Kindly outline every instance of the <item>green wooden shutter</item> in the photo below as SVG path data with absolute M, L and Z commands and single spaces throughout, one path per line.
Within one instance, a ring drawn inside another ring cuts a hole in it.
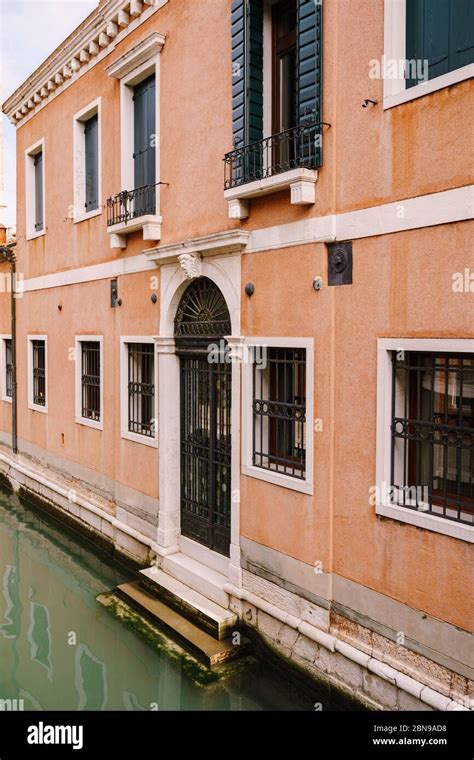
M 35 179 L 35 231 L 39 231 L 43 229 L 44 220 L 43 217 L 43 153 L 41 152 L 34 156 Z
M 134 175 L 135 189 L 142 188 L 134 197 L 133 216 L 155 213 L 155 186 L 156 178 L 155 145 L 156 122 L 155 109 L 155 76 L 153 75 L 134 87 Z
M 263 139 L 263 0 L 233 0 L 231 8 L 232 58 L 232 116 L 234 149 Z
M 424 5 L 424 33 L 423 58 L 428 59 L 428 78 L 432 79 L 448 72 L 449 68 L 449 30 L 450 0 L 425 0 Z
M 86 121 L 84 130 L 85 132 L 85 209 L 87 213 L 98 208 L 98 132 L 98 116 L 97 114 Z
M 450 13 L 450 40 L 449 63 L 449 70 L 452 71 L 474 62 L 474 4 L 473 0 L 451 0 Z
M 155 77 L 154 75 L 139 84 L 134 89 L 134 170 L 135 188 L 155 184 L 155 149 L 153 137 L 156 131 L 155 122 Z
M 246 142 L 246 115 L 245 100 L 246 96 L 245 77 L 245 39 L 246 17 L 246 0 L 233 0 L 231 8 L 232 80 L 232 123 L 234 148 L 242 147 Z
M 297 77 L 298 119 L 300 125 L 311 121 L 321 122 L 322 118 L 322 2 L 313 0 L 296 0 L 297 4 Z M 308 162 L 318 166 L 322 164 L 322 152 L 320 142 L 314 138 L 320 134 L 320 126 L 303 135 L 300 150 L 305 166 Z
M 474 5 L 472 0 L 408 0 L 406 6 L 406 61 L 428 61 L 428 79 L 432 79 L 466 65 L 474 61 Z M 421 80 L 409 68 L 406 84 L 407 88 L 415 85 Z
M 406 11 L 406 54 L 405 56 L 407 61 L 416 61 L 423 60 L 424 20 L 424 0 L 412 0 L 407 4 Z M 406 88 L 416 85 L 418 80 L 411 68 L 407 70 Z

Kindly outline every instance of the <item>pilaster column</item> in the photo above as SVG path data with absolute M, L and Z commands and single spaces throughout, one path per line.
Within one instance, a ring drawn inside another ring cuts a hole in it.
M 231 536 L 229 574 L 229 581 L 235 586 L 240 588 L 242 584 L 241 553 L 240 546 L 240 502 L 241 486 L 240 481 L 241 473 L 241 365 L 243 358 L 243 347 L 245 339 L 241 336 L 226 336 L 225 339 L 229 346 L 232 365 L 232 379 L 231 442 L 232 447 L 231 464 Z
M 180 401 L 179 360 L 175 352 L 175 337 L 155 337 L 155 341 L 158 364 L 158 432 L 159 470 L 159 505 L 157 539 L 158 546 L 162 547 L 164 555 L 178 550 L 178 539 L 180 531 L 180 452 L 179 448 L 180 434 Z

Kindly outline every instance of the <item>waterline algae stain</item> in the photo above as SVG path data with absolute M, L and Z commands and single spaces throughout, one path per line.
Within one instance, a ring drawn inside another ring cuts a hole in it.
M 347 709 L 348 705 L 326 693 L 316 693 L 260 658 L 246 656 L 211 672 L 150 622 L 111 593 L 118 585 L 135 580 L 134 573 L 112 563 L 109 558 L 82 542 L 65 527 L 12 495 L 0 491 L 0 703 L 4 710 L 48 710 L 131 710 L 135 711 L 168 710 L 314 710 L 314 703 L 323 702 L 323 709 Z

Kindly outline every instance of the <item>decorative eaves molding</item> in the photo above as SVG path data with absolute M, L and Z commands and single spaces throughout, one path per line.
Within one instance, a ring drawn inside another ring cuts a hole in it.
M 240 253 L 246 248 L 250 238 L 250 231 L 234 229 L 205 236 L 148 249 L 143 252 L 148 261 L 153 262 L 158 266 L 175 262 L 183 266 L 182 262 L 197 261 L 196 254 L 204 257 L 208 256 L 225 254 Z
M 121 79 L 143 63 L 155 56 L 161 51 L 165 41 L 165 36 L 155 31 L 132 48 L 106 68 L 108 75 L 116 78 Z
M 76 81 L 78 77 L 112 52 L 119 43 L 132 31 L 168 2 L 168 0 L 109 0 L 91 13 L 70 37 L 55 51 L 44 62 L 3 104 L 2 109 L 13 125 L 24 123 L 54 97 Z

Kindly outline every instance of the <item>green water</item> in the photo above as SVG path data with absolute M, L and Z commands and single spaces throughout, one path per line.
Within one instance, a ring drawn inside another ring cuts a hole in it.
M 6 495 L 0 490 L 0 700 L 24 700 L 20 705 L 26 710 L 313 710 L 316 702 L 324 709 L 350 709 L 342 696 L 329 689 L 310 691 L 273 666 L 253 658 L 213 683 L 205 685 L 199 682 L 200 669 L 171 644 L 157 648 L 96 602 L 96 596 L 132 578 L 71 535 L 61 526 L 31 510 L 15 496 Z

